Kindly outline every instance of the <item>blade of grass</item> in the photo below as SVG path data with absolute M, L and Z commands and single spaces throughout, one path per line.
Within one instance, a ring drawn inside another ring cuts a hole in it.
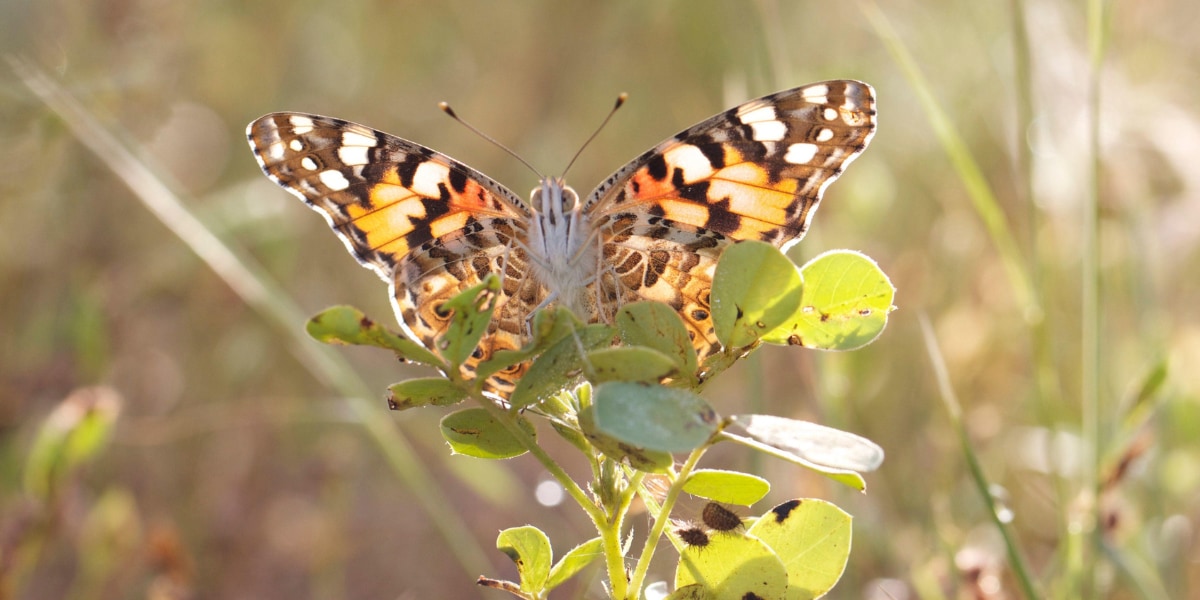
M 314 377 L 344 396 L 347 406 L 383 454 L 388 465 L 416 498 L 442 535 L 445 543 L 471 578 L 484 571 L 490 563 L 475 537 L 449 507 L 435 480 L 415 458 L 417 453 L 380 402 L 373 400 L 369 388 L 337 352 L 306 337 L 302 324 L 307 320 L 293 300 L 257 265 L 217 236 L 186 208 L 179 196 L 123 143 L 58 83 L 29 62 L 12 56 L 5 56 L 12 68 L 27 87 L 52 111 L 59 116 L 79 141 L 90 150 L 124 182 L 144 205 L 228 284 L 241 298 L 291 342 L 286 345 Z
M 951 163 L 965 187 L 975 209 L 999 254 L 1018 303 L 1028 320 L 1042 320 L 1042 311 L 1032 291 L 1030 280 L 1023 266 L 1023 260 L 1009 224 L 979 166 L 948 116 L 937 101 L 929 84 L 912 56 L 886 17 L 876 4 L 869 2 L 863 5 L 866 16 L 915 91 L 933 130 Z
M 1025 598 L 1032 600 L 1043 597 L 1036 592 L 1025 560 L 1007 521 L 1003 520 L 987 479 L 975 453 L 963 420 L 961 405 L 950 382 L 947 368 L 927 317 L 923 313 L 918 316 L 921 328 L 922 335 L 943 402 L 959 440 L 963 454 L 967 461 L 972 480 L 996 528 L 1003 538 L 1009 562 Z
M 1042 254 L 1038 240 L 1041 227 L 1041 215 L 1033 183 L 1033 148 L 1027 137 L 1033 128 L 1034 110 L 1030 43 L 1026 17 L 1026 5 L 1024 0 L 1010 0 L 1014 70 L 1015 105 L 1015 147 L 1017 188 L 1022 197 L 1026 218 L 1026 256 L 1032 291 L 1041 306 L 1048 305 L 1046 288 L 1044 284 Z M 1030 350 L 1034 383 L 1030 390 L 1032 403 L 1039 422 L 1049 430 L 1057 429 L 1052 409 L 1064 403 L 1058 369 L 1051 351 L 1053 336 L 1050 331 L 1051 325 L 1044 317 L 1030 321 Z M 1070 507 L 1073 490 L 1072 484 L 1062 477 L 1054 477 L 1053 481 L 1058 507 Z M 1062 508 L 1064 516 L 1059 522 L 1059 539 L 1068 540 L 1072 538 L 1068 508 Z M 1075 545 L 1068 543 L 1058 547 L 1059 555 L 1065 564 L 1072 565 Z
M 1015 101 L 1015 148 L 1017 188 L 1022 196 L 1027 222 L 1026 247 L 1027 269 L 1030 279 L 1031 291 L 1040 307 L 1047 304 L 1043 282 L 1041 253 L 1038 241 L 1041 219 L 1033 183 L 1033 156 L 1031 144 L 1026 139 L 1033 125 L 1034 113 L 1030 51 L 1024 0 L 1010 0 L 1011 19 L 1013 27 L 1013 46 Z M 1033 374 L 1036 384 L 1032 390 L 1034 407 L 1042 424 L 1048 427 L 1053 425 L 1049 407 L 1061 405 L 1060 392 L 1062 388 L 1050 350 L 1052 346 L 1048 322 L 1043 318 L 1030 319 Z M 1065 490 L 1060 490 L 1060 500 L 1066 497 Z
M 1099 508 L 1102 461 L 1105 450 L 1101 448 L 1103 408 L 1099 394 L 1101 361 L 1099 336 L 1101 312 L 1100 297 L 1099 246 L 1099 200 L 1102 172 L 1100 145 L 1100 122 L 1101 78 L 1106 45 L 1107 15 L 1105 0 L 1088 0 L 1086 11 L 1090 63 L 1088 87 L 1088 148 L 1090 153 L 1088 187 L 1080 225 L 1082 242 L 1081 257 L 1081 403 L 1082 433 L 1086 457 L 1083 467 L 1082 493 L 1091 501 L 1085 503 L 1087 513 L 1079 516 L 1083 519 L 1078 533 L 1087 540 L 1080 575 L 1083 595 L 1090 596 L 1098 591 L 1097 571 L 1094 567 L 1103 551 L 1103 516 Z
M 1010 14 L 1013 32 L 1012 41 L 1014 70 L 1013 75 L 1015 91 L 1014 105 L 1016 118 L 1014 148 L 1018 189 L 1023 201 L 1027 218 L 1026 246 L 1032 286 L 1036 291 L 1040 280 L 1039 257 L 1037 237 L 1040 212 L 1037 207 L 1032 178 L 1033 162 L 1032 149 L 1027 137 L 1033 124 L 1034 106 L 1031 78 L 1031 65 L 1029 41 L 1024 0 L 1010 0 Z
M 1142 600 L 1166 600 L 1172 597 L 1162 584 L 1154 567 L 1142 560 L 1124 553 L 1117 548 L 1107 544 L 1102 544 L 1101 549 L 1106 557 L 1116 568 L 1117 574 L 1129 584 L 1129 590 Z

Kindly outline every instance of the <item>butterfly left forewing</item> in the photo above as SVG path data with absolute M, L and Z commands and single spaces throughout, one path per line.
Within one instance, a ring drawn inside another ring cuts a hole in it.
M 519 240 L 524 239 L 529 212 L 522 201 L 501 185 L 456 160 L 418 144 L 347 121 L 302 113 L 272 113 L 252 122 L 246 131 L 253 151 L 266 175 L 323 215 L 354 257 L 390 284 L 398 320 L 409 335 L 430 349 L 449 326 L 449 316 L 441 310 L 441 303 L 480 281 L 489 273 L 507 272 L 496 318 L 467 366 L 468 371 L 497 350 L 520 347 L 524 312 L 507 300 L 520 295 L 537 297 L 541 290 L 527 279 Z M 498 387 L 510 387 L 510 382 L 499 382 Z
M 610 177 L 589 197 L 584 209 L 602 233 L 604 257 L 612 257 L 594 295 L 624 300 L 645 299 L 666 302 L 678 310 L 692 331 L 694 344 L 702 358 L 719 349 L 708 314 L 708 294 L 717 256 L 730 241 L 763 240 L 785 249 L 803 237 L 826 187 L 864 150 L 875 130 L 874 92 L 866 83 L 844 80 L 825 82 L 779 92 L 725 111 L 668 139 Z

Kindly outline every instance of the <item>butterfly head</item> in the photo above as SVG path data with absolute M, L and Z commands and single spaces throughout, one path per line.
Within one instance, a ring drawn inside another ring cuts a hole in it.
M 579 197 L 573 188 L 567 186 L 562 178 L 556 177 L 543 177 L 538 187 L 534 188 L 531 194 L 531 202 L 534 213 L 541 219 L 556 224 L 570 218 L 574 214 L 579 212 Z

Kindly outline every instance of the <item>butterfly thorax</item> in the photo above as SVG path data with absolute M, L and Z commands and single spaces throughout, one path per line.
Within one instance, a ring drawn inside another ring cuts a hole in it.
M 530 203 L 533 215 L 528 237 L 528 251 L 534 278 L 550 291 L 548 300 L 565 306 L 579 315 L 587 315 L 585 288 L 594 274 L 596 251 L 594 244 L 587 243 L 591 229 L 576 192 L 559 177 L 542 178 L 541 185 L 533 190 Z

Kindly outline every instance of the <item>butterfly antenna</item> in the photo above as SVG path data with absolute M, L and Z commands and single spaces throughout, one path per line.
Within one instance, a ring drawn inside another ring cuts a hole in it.
M 438 106 L 442 111 L 477 135 L 481 137 L 504 151 L 524 165 L 540 179 L 546 178 L 528 162 L 514 151 L 487 134 L 467 122 L 457 115 L 447 102 L 439 102 Z
M 606 117 L 587 140 L 583 144 L 572 158 L 560 176 L 564 177 L 584 150 L 598 135 L 608 123 L 619 108 L 625 103 L 628 98 L 628 94 L 624 92 L 619 94 L 613 107 Z

